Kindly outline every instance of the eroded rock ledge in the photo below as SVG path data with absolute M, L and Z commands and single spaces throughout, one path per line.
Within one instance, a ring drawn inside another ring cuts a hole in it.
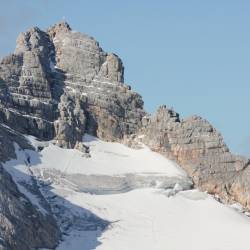
M 249 159 L 231 153 L 224 142 L 220 133 L 207 121 L 198 116 L 193 116 L 187 119 L 181 120 L 179 114 L 165 106 L 161 106 L 153 117 L 144 117 L 143 122 L 143 126 L 139 134 L 139 138 L 153 150 L 157 151 L 178 162 L 188 173 L 192 178 L 196 186 L 202 190 L 210 193 L 219 195 L 219 197 L 225 201 L 230 202 L 236 201 L 242 204 L 246 208 L 250 211 L 250 168 Z
M 97 42 L 93 38 L 81 33 L 72 31 L 68 23 L 62 22 L 51 27 L 45 32 L 35 27 L 18 36 L 15 53 L 4 58 L 0 64 L 0 122 L 22 133 L 33 135 L 44 140 L 55 139 L 59 146 L 71 148 L 76 146 L 82 139 L 82 135 L 86 132 L 108 140 L 115 140 L 120 139 L 126 134 L 135 133 L 141 125 L 141 120 L 145 113 L 141 96 L 131 90 L 129 86 L 124 83 L 124 69 L 121 59 L 114 54 L 104 52 Z

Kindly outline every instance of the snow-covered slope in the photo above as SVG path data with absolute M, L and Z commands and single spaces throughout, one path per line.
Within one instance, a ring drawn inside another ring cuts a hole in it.
M 48 212 L 43 200 L 44 198 L 50 204 L 52 212 L 60 225 L 64 233 L 63 240 L 56 250 L 89 250 L 93 249 L 102 250 L 181 250 L 185 249 L 190 250 L 248 250 L 250 242 L 250 219 L 232 208 L 217 202 L 213 197 L 195 190 L 191 190 L 192 183 L 183 170 L 179 166 L 144 146 L 140 149 L 132 149 L 118 143 L 104 142 L 94 137 L 84 136 L 84 144 L 90 147 L 90 157 L 76 150 L 62 149 L 49 142 L 40 142 L 32 137 L 28 137 L 32 144 L 39 150 L 35 151 L 21 149 L 16 145 L 17 160 L 12 160 L 5 163 L 5 167 L 12 175 L 22 192 L 44 213 Z
M 79 191 L 89 192 L 98 194 L 123 192 L 143 187 L 173 188 L 177 183 L 181 189 L 188 189 L 192 184 L 186 173 L 175 163 L 168 160 L 159 154 L 152 151 L 144 145 L 138 150 L 130 148 L 118 143 L 105 142 L 91 136 L 87 135 L 83 137 L 85 145 L 90 148 L 90 153 L 88 157 L 80 151 L 73 149 L 63 149 L 50 143 L 46 145 L 35 140 L 31 137 L 29 137 L 35 147 L 45 147 L 40 153 L 33 151 L 26 152 L 29 154 L 33 172 L 44 181 L 55 181 L 59 182 L 66 181 L 72 185 Z
M 164 250 L 168 249 L 173 250 L 244 250 L 249 249 L 250 220 L 244 216 L 225 206 L 217 202 L 210 196 L 195 190 L 179 192 L 175 196 L 169 197 L 165 195 L 163 191 L 152 189 L 138 189 L 123 194 L 105 195 L 93 195 L 81 193 L 72 193 L 67 198 L 73 203 L 87 208 L 97 215 L 112 222 L 110 226 L 98 239 L 100 245 L 93 249 L 104 250 Z M 71 238 L 60 246 L 58 250 L 72 249 L 77 250 L 92 249 L 84 246 L 86 245 L 86 235 L 81 242 L 81 237 Z M 79 244 L 75 248 L 71 247 L 75 242 L 76 238 Z
M 85 145 L 90 147 L 90 157 L 83 157 L 83 155 L 80 151 L 72 149 L 63 149 L 56 146 L 51 143 L 45 144 L 45 148 L 40 153 L 41 162 L 36 165 L 41 168 L 53 168 L 62 171 L 66 174 L 74 174 L 103 175 L 120 175 L 132 173 L 155 173 L 169 176 L 170 177 L 187 177 L 186 173 L 176 164 L 173 162 L 168 160 L 161 155 L 152 151 L 145 146 L 139 150 L 132 149 L 122 144 L 113 142 L 113 143 L 103 141 L 95 137 L 86 134 L 83 139 Z M 44 144 L 36 141 L 30 135 L 29 138 L 36 147 Z

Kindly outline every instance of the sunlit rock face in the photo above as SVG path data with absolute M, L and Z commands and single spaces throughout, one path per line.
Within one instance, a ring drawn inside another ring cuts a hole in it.
M 161 106 L 153 117 L 145 117 L 143 122 L 144 126 L 141 130 L 141 140 L 148 145 L 154 150 L 160 152 L 170 158 L 175 160 L 189 173 L 197 187 L 214 194 L 218 194 L 223 199 L 227 201 L 238 201 L 250 210 L 250 194 L 249 173 L 250 169 L 249 160 L 243 157 L 231 154 L 220 133 L 207 121 L 198 116 L 193 116 L 183 120 L 180 119 L 179 114 L 165 106 Z
M 42 139 L 56 139 L 58 146 L 72 148 L 81 140 L 82 135 L 86 132 L 108 140 L 122 139 L 127 134 L 135 133 L 141 125 L 141 120 L 145 113 L 143 109 L 143 102 L 140 95 L 132 91 L 129 86 L 124 84 L 124 69 L 121 59 L 114 54 L 104 52 L 95 39 L 79 32 L 72 31 L 68 24 L 63 22 L 53 26 L 45 32 L 36 27 L 18 36 L 15 53 L 4 58 L 0 65 L 1 93 L 0 99 L 1 103 L 0 109 L 2 122 L 23 133 L 30 134 Z
M 82 141 L 82 137 L 86 133 L 108 141 L 119 141 L 136 148 L 142 142 L 152 149 L 177 162 L 191 176 L 196 187 L 217 195 L 223 200 L 230 202 L 237 201 L 250 211 L 250 169 L 249 160 L 242 157 L 231 154 L 219 132 L 207 121 L 201 117 L 195 116 L 185 119 L 180 119 L 179 114 L 165 106 L 161 106 L 155 115 L 146 114 L 143 108 L 143 101 L 140 95 L 132 91 L 130 87 L 124 83 L 124 67 L 122 61 L 117 55 L 103 51 L 98 42 L 88 35 L 73 31 L 67 23 L 62 22 L 50 27 L 46 32 L 35 27 L 19 35 L 14 53 L 2 59 L 0 63 L 0 139 L 3 146 L 0 150 L 0 158 L 2 162 L 15 157 L 14 141 L 23 149 L 29 147 L 21 135 L 26 134 L 35 136 L 42 141 L 54 140 L 54 143 L 63 148 L 76 148 L 90 155 L 86 146 Z M 55 222 L 51 219 L 46 218 L 29 203 L 25 204 L 18 203 L 18 199 L 24 199 L 9 175 L 0 166 L 0 228 L 0 232 L 8 232 L 0 236 L 0 245 L 5 249 L 28 249 L 23 241 L 14 234 L 17 227 L 22 229 L 21 225 L 26 224 L 30 226 L 24 234 L 24 240 L 31 241 L 30 247 L 34 248 L 44 246 L 53 249 L 58 240 L 60 232 Z M 38 226 L 28 217 L 27 213 L 34 215 L 38 220 L 41 230 L 38 236 L 34 234 Z M 45 226 L 51 229 L 46 231 Z

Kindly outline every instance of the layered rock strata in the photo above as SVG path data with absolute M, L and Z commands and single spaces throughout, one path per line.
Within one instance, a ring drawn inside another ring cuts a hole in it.
M 72 31 L 68 24 L 63 22 L 50 28 L 45 32 L 35 27 L 20 35 L 17 40 L 16 50 L 13 54 L 4 58 L 0 64 L 0 118 L 1 122 L 22 133 L 33 135 L 43 140 L 55 139 L 59 146 L 72 148 L 81 141 L 82 135 L 86 132 L 108 140 L 122 139 L 125 134 L 135 133 L 141 124 L 141 120 L 145 113 L 143 109 L 143 102 L 140 96 L 131 90 L 124 82 L 124 69 L 120 58 L 114 54 L 105 53 L 93 38 L 81 33 Z
M 0 164 L 0 250 L 29 250 L 41 248 L 45 248 L 54 249 L 59 241 L 60 235 L 60 231 L 55 220 L 49 212 L 44 214 L 37 209 L 37 207 L 32 204 L 29 199 L 20 192 L 16 184 L 12 179 L 9 173 L 8 174 Z M 22 136 L 4 127 L 0 126 L 0 144 L 2 145 L 0 149 L 0 155 L 1 163 L 11 158 L 15 158 L 15 149 L 13 143 L 17 143 L 20 147 L 27 148 L 31 148 L 30 146 Z
M 249 160 L 242 157 L 231 154 L 219 132 L 207 121 L 197 116 L 182 120 L 176 112 L 163 106 L 159 108 L 156 114 L 151 116 L 144 111 L 142 98 L 124 83 L 124 68 L 121 60 L 117 55 L 103 51 L 95 39 L 79 32 L 72 31 L 67 23 L 63 22 L 50 27 L 47 31 L 43 31 L 36 27 L 29 30 L 18 37 L 15 52 L 3 59 L 0 63 L 0 123 L 11 128 L 11 131 L 2 125 L 0 129 L 1 143 L 6 146 L 1 148 L 0 153 L 1 161 L 16 157 L 13 142 L 18 143 L 21 148 L 27 148 L 26 142 L 18 133 L 33 135 L 42 140 L 54 140 L 59 146 L 67 148 L 79 148 L 89 155 L 88 149 L 82 143 L 82 136 L 86 133 L 97 136 L 105 140 L 129 142 L 131 146 L 137 147 L 137 141 L 141 141 L 154 150 L 178 162 L 189 174 L 198 188 L 217 195 L 223 200 L 231 202 L 237 201 L 250 211 L 250 167 Z M 25 198 L 18 190 L 8 174 L 0 167 L 0 205 L 1 225 L 6 225 L 0 229 L 0 244 L 5 245 L 5 249 L 28 249 L 22 240 L 16 236 L 15 232 L 23 230 L 22 225 L 29 225 L 29 229 L 25 231 L 23 240 L 27 241 L 32 237 L 30 247 L 36 248 L 41 246 L 51 248 L 55 245 L 59 234 L 55 224 L 50 222 L 37 211 L 28 200 L 22 203 Z M 27 214 L 33 215 L 38 219 L 36 224 Z M 49 229 L 50 238 L 44 229 L 47 225 Z M 38 230 L 40 235 L 34 235 Z M 38 226 L 42 229 L 37 230 Z
M 225 201 L 235 201 L 239 202 L 245 207 L 250 210 L 250 186 L 249 182 L 250 164 L 249 159 L 232 154 L 224 142 L 220 133 L 207 121 L 198 116 L 193 116 L 183 120 L 180 119 L 179 114 L 165 106 L 161 106 L 153 116 L 144 117 L 143 122 L 144 127 L 141 129 L 139 138 L 152 149 L 163 154 L 172 159 L 178 162 L 178 164 L 184 168 L 192 178 L 197 187 L 212 194 L 216 194 Z

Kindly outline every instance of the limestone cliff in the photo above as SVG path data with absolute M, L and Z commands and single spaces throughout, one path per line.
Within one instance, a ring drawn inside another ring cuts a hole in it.
M 165 106 L 161 106 L 153 116 L 149 117 L 145 117 L 143 122 L 144 126 L 139 133 L 143 134 L 140 139 L 152 149 L 159 152 L 176 161 L 185 169 L 192 178 L 196 187 L 213 194 L 215 194 L 225 201 L 235 201 L 239 202 L 250 211 L 250 189 L 249 180 L 250 164 L 249 159 L 232 154 L 224 142 L 221 135 L 208 121 L 197 116 L 193 116 L 187 119 L 181 120 L 179 114 Z
M 25 195 L 20 192 L 16 184 L 12 179 L 10 175 L 0 164 L 0 250 L 29 250 L 41 248 L 47 248 L 51 249 L 55 248 L 59 241 L 60 235 L 60 231 L 58 226 L 50 211 L 45 214 L 38 210 Z M 0 125 L 0 142 L 1 146 L 0 151 L 0 159 L 2 163 L 15 157 L 15 149 L 13 143 L 17 143 L 20 147 L 29 149 L 30 145 L 26 142 L 25 138 L 9 129 Z
M 54 140 L 56 144 L 62 147 L 84 149 L 82 142 L 82 136 L 86 133 L 111 141 L 123 141 L 134 145 L 139 139 L 151 148 L 176 161 L 190 174 L 196 187 L 217 195 L 226 202 L 237 201 L 250 211 L 250 168 L 249 159 L 231 154 L 219 132 L 207 121 L 197 116 L 182 120 L 176 112 L 163 106 L 159 108 L 156 114 L 151 116 L 144 111 L 142 98 L 124 83 L 124 68 L 121 59 L 115 54 L 104 52 L 95 39 L 79 32 L 72 31 L 68 23 L 62 22 L 50 27 L 47 31 L 43 31 L 36 27 L 29 30 L 18 37 L 15 52 L 3 59 L 0 63 L 0 123 L 5 126 L 0 126 L 1 143 L 7 146 L 1 148 L 0 153 L 1 161 L 15 157 L 13 142 L 19 143 L 21 148 L 27 147 L 20 134 L 33 135 L 42 140 Z M 24 243 L 31 239 L 29 248 L 47 247 L 52 249 L 58 240 L 60 232 L 53 220 L 45 217 L 21 194 L 10 176 L 0 166 L 0 246 L 4 249 L 29 249 Z M 17 236 L 19 230 L 25 231 L 22 239 Z M 24 224 L 28 225 L 26 229 L 22 228 Z M 35 223 L 31 218 L 38 218 Z
M 83 134 L 87 132 L 109 140 L 121 139 L 124 134 L 135 133 L 141 124 L 141 120 L 145 113 L 143 109 L 143 102 L 140 96 L 123 83 L 124 69 L 121 60 L 118 56 L 104 52 L 97 42 L 93 38 L 81 33 L 73 32 L 67 23 L 63 22 L 49 28 L 47 32 L 42 31 L 38 28 L 33 28 L 18 37 L 15 53 L 3 59 L 0 65 L 0 78 L 1 82 L 0 97 L 0 121 L 21 133 L 30 134 L 42 139 L 55 139 L 60 147 L 73 147 L 80 141 Z

